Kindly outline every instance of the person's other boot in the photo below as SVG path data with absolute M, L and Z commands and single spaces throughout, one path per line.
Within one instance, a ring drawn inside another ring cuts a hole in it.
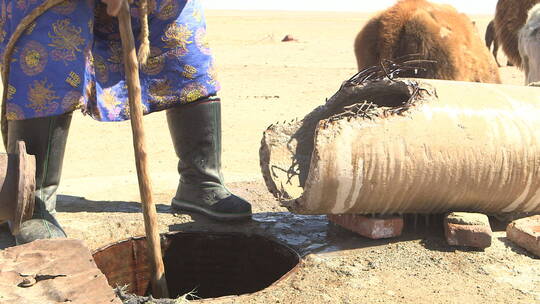
M 59 238 L 66 237 L 66 234 L 54 217 L 56 202 L 56 192 L 59 184 L 63 159 L 72 113 L 68 113 L 63 115 L 23 120 L 8 121 L 8 153 L 13 153 L 17 140 L 24 140 L 28 154 L 35 155 L 36 161 L 36 184 L 34 213 L 32 218 L 22 223 L 19 234 L 15 235 L 17 244 L 24 244 L 38 239 Z
M 250 218 L 252 213 L 250 203 L 232 193 L 224 187 L 221 169 L 221 107 L 219 99 L 199 101 L 192 104 L 178 106 L 167 110 L 167 119 L 174 147 L 179 160 L 178 169 L 180 176 L 179 185 L 175 196 L 172 201 L 172 207 L 184 211 L 200 213 L 217 220 L 238 220 Z

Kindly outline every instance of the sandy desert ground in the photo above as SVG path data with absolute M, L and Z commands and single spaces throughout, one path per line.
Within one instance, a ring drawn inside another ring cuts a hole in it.
M 304 217 L 288 214 L 267 191 L 260 174 L 258 153 L 262 132 L 271 123 L 303 116 L 335 93 L 342 81 L 353 75 L 357 69 L 352 46 L 355 36 L 370 15 L 362 13 L 337 13 L 208 11 L 207 15 L 210 40 L 214 51 L 222 85 L 223 115 L 223 167 L 227 186 L 252 201 L 256 215 L 250 224 L 228 225 L 212 223 L 200 217 L 174 213 L 169 206 L 177 184 L 176 161 L 163 112 L 145 117 L 145 127 L 153 135 L 148 137 L 150 166 L 161 231 L 185 230 L 254 231 L 277 238 L 299 251 L 304 257 L 305 262 L 297 273 L 268 290 L 252 295 L 222 299 L 227 303 L 540 303 L 540 261 L 506 240 L 503 225 L 497 224 L 492 246 L 484 251 L 457 250 L 446 245 L 439 221 L 418 229 L 407 228 L 402 238 L 382 241 L 371 241 L 333 227 L 321 216 Z M 83 239 L 90 248 L 94 249 L 114 241 L 143 233 L 129 123 L 99 123 L 77 112 L 71 128 L 60 191 L 62 195 L 58 205 L 58 218 L 71 237 Z M 502 67 L 500 71 L 504 83 L 522 85 L 524 76 L 514 67 Z M 481 38 L 490 16 L 473 16 Z M 4 230 L 0 235 L 0 248 L 9 246 L 13 240 Z M 288 33 L 299 41 L 284 43 L 280 40 Z M 500 62 L 506 62 L 501 51 Z

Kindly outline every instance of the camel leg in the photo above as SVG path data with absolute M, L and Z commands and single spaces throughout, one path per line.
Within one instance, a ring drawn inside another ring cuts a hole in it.
M 494 57 L 498 67 L 502 67 L 501 66 L 498 61 L 498 56 L 497 58 L 498 50 L 499 46 L 497 41 L 496 38 L 493 42 L 493 55 Z

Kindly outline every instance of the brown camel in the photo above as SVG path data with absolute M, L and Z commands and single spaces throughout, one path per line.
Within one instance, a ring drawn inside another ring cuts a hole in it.
M 421 70 L 417 73 L 404 73 L 399 76 L 482 82 L 500 83 L 498 68 L 494 59 L 475 30 L 472 22 L 466 15 L 459 13 L 449 5 L 434 4 L 424 0 L 401 0 L 369 21 L 356 37 L 355 44 L 355 53 L 359 70 L 378 64 L 385 59 L 394 59 L 413 54 L 419 54 L 419 58 L 436 61 L 432 63 L 424 63 L 418 64 L 426 70 Z
M 519 53 L 518 44 L 518 33 L 525 23 L 527 19 L 527 13 L 536 3 L 540 3 L 540 0 L 499 0 L 496 7 L 496 12 L 494 22 L 496 37 L 503 50 L 507 54 L 508 60 L 518 67 L 522 69 L 522 61 Z

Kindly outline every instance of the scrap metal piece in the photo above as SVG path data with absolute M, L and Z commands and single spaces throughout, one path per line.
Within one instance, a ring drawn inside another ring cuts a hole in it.
M 106 278 L 96 265 L 89 250 L 80 240 L 68 239 L 55 239 L 39 240 L 26 244 L 5 249 L 0 252 L 0 303 L 62 303 L 66 302 L 86 304 L 102 303 L 121 304 L 122 302 L 115 295 Z
M 31 218 L 33 213 L 35 202 L 35 156 L 26 153 L 25 143 L 22 141 L 17 141 L 16 150 L 14 154 L 0 154 L 0 223 L 4 221 L 10 221 L 12 234 L 17 234 L 20 226 L 22 222 Z

